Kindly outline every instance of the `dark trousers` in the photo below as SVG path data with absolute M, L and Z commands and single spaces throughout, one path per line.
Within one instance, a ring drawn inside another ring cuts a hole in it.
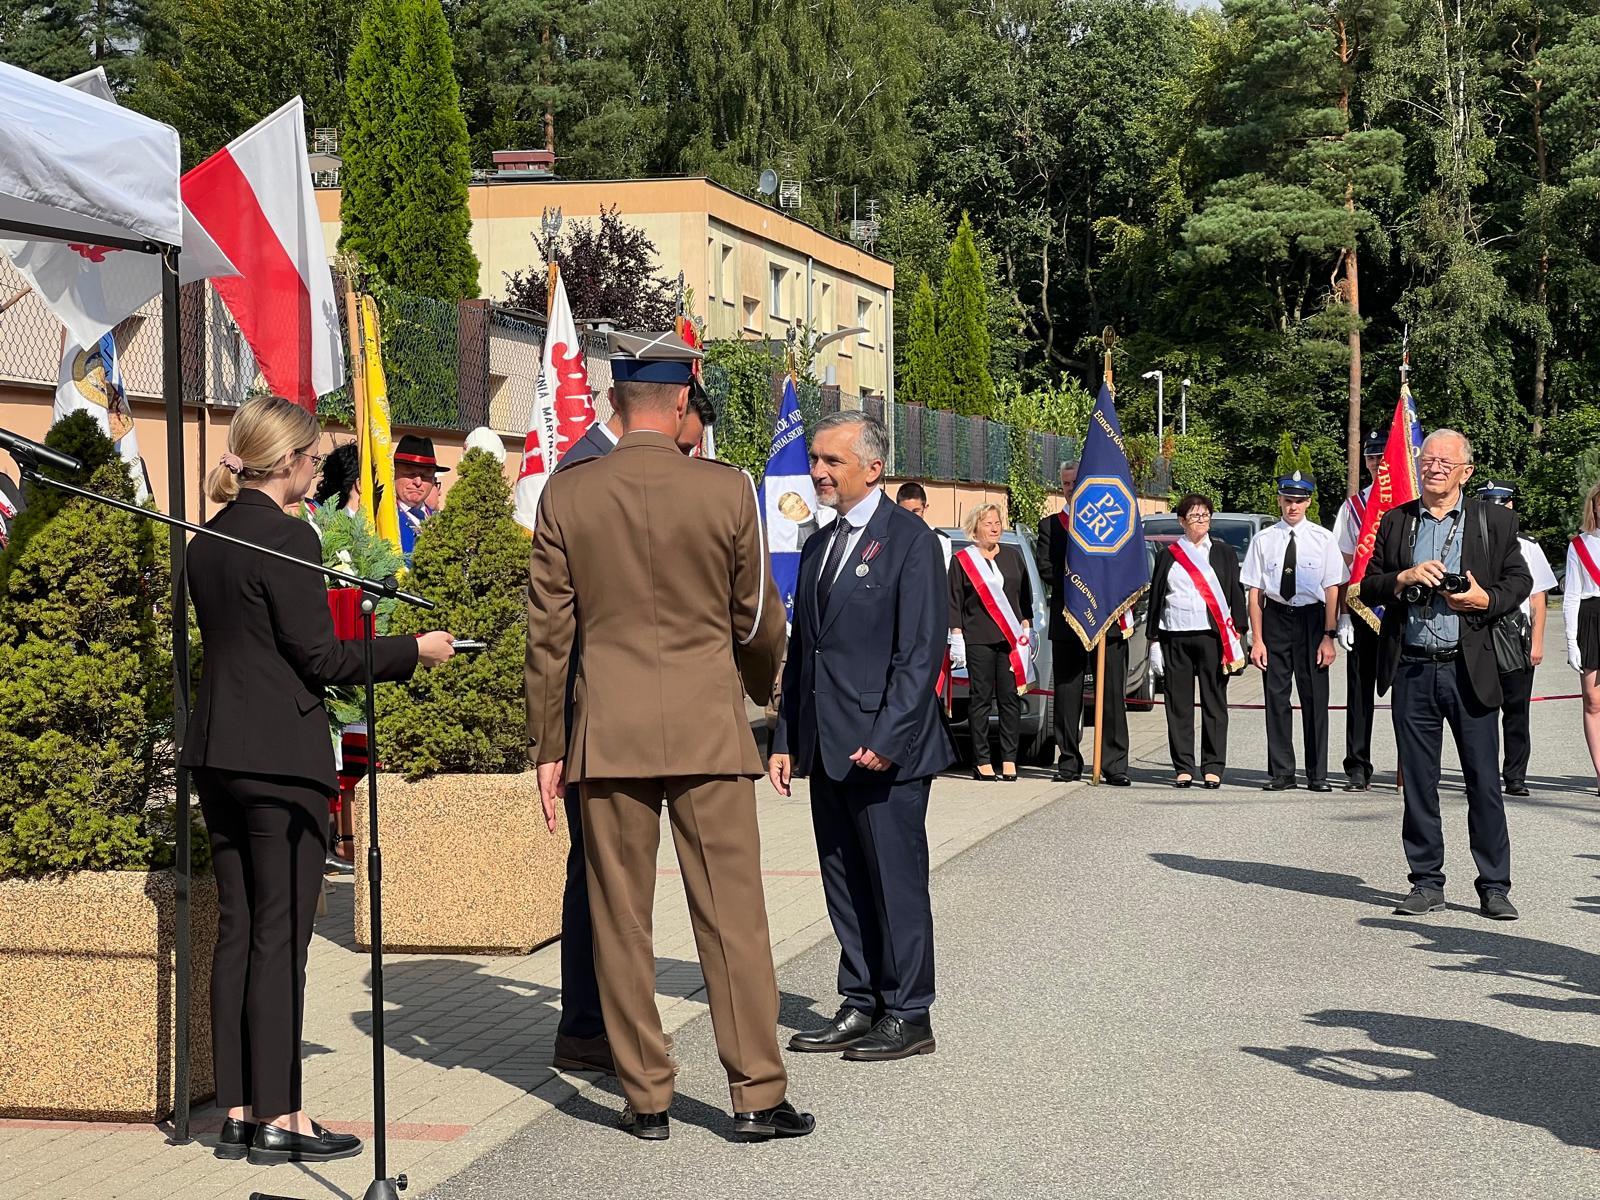
M 1175 774 L 1195 775 L 1193 708 L 1198 688 L 1201 712 L 1201 773 L 1221 777 L 1225 766 L 1228 728 L 1227 692 L 1228 676 L 1223 670 L 1221 639 L 1213 632 L 1162 633 L 1160 640 L 1165 671 L 1165 706 L 1170 755 Z
M 1500 675 L 1503 694 L 1502 713 L 1504 740 L 1503 781 L 1508 786 L 1525 784 L 1531 752 L 1531 700 L 1534 682 L 1534 668 Z
M 301 1110 L 301 1052 L 307 955 L 324 869 L 328 796 L 320 786 L 296 779 L 257 777 L 201 768 L 194 775 L 211 845 L 219 899 L 219 922 L 211 985 L 213 1044 L 217 1101 L 224 1109 L 248 1105 L 258 1119 L 275 1117 Z
M 567 862 L 562 914 L 561 955 L 561 1013 L 557 1034 L 571 1038 L 591 1039 L 603 1036 L 605 1029 L 594 958 L 593 927 L 590 909 L 587 871 L 585 866 L 583 821 L 579 787 L 571 786 L 565 790 L 564 806 L 571 843 Z
M 1346 656 L 1347 696 L 1346 731 L 1346 751 L 1343 766 L 1347 779 L 1353 782 L 1370 782 L 1373 772 L 1371 756 L 1371 741 L 1375 712 L 1375 694 L 1379 637 L 1359 616 L 1352 614 L 1355 646 Z
M 1292 726 L 1292 690 L 1299 692 L 1308 784 L 1325 781 L 1327 764 L 1329 686 L 1327 669 L 1316 666 L 1316 651 L 1324 633 L 1325 607 L 1319 603 L 1296 608 L 1262 598 L 1263 622 L 1268 651 L 1265 685 L 1269 775 L 1275 778 L 1294 778 L 1295 766 Z
M 819 767 L 810 778 L 811 806 L 827 909 L 840 949 L 838 988 L 845 1004 L 874 1016 L 885 1014 L 913 1021 L 925 1021 L 934 999 L 934 956 L 926 819 L 931 783 L 929 778 L 897 780 L 892 771 L 882 773 L 853 769 L 846 783 L 832 780 Z
M 1404 808 L 1402 839 L 1413 885 L 1441 892 L 1444 887 L 1444 844 L 1438 790 L 1444 724 L 1449 724 L 1462 767 L 1467 792 L 1469 841 L 1478 870 L 1477 891 L 1510 891 L 1510 846 L 1499 773 L 1498 711 L 1476 700 L 1462 660 L 1442 663 L 1401 660 L 1394 680 L 1392 714 L 1404 783 Z
M 1094 667 L 1095 652 L 1086 651 L 1079 640 L 1069 633 L 1065 638 L 1052 638 L 1052 662 L 1055 734 L 1060 768 L 1071 774 L 1082 774 L 1084 759 L 1080 744 L 1084 718 L 1084 675 Z M 1127 641 L 1108 637 L 1106 643 L 1102 743 L 1102 766 L 1104 773 L 1127 773 L 1129 740 L 1126 712 Z
M 991 747 L 990 714 L 998 710 L 998 738 L 1002 762 L 1017 763 L 1020 737 L 1021 695 L 1017 690 L 1007 645 L 1002 642 L 990 644 L 968 644 L 966 650 L 970 688 L 968 713 L 975 765 L 991 763 Z

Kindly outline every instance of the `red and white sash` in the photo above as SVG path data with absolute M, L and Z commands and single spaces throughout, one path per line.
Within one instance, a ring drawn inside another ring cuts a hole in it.
M 1223 668 L 1230 673 L 1242 670 L 1245 664 L 1245 655 L 1242 642 L 1230 612 L 1219 601 L 1222 588 L 1208 557 L 1197 560 L 1179 543 L 1172 543 L 1170 549 L 1175 561 L 1184 569 L 1202 600 L 1222 640 Z
M 1571 539 L 1571 544 L 1595 585 L 1600 588 L 1600 569 L 1585 543 L 1582 534 Z
M 976 546 L 970 546 L 960 552 L 956 557 L 985 610 L 1004 636 L 1008 645 L 1010 662 L 1019 692 L 1025 692 L 1035 676 L 1030 632 L 1023 628 L 1000 584 L 998 563 L 988 563 Z

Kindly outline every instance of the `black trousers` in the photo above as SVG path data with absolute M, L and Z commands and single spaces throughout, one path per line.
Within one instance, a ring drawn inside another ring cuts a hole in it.
M 1170 755 L 1175 774 L 1195 775 L 1194 736 L 1194 704 L 1198 688 L 1201 712 L 1201 774 L 1221 777 L 1225 766 L 1229 717 L 1227 706 L 1228 675 L 1223 671 L 1221 639 L 1212 631 L 1161 633 L 1160 642 L 1165 670 L 1165 706 Z
M 1534 668 L 1500 675 L 1503 694 L 1502 719 L 1504 738 L 1504 755 L 1502 776 L 1505 786 L 1525 785 L 1531 750 L 1531 701 L 1534 683 Z
M 275 1117 L 301 1110 L 301 1052 L 307 955 L 324 869 L 328 796 L 320 786 L 299 779 L 260 777 L 201 768 L 194 775 L 212 849 L 219 899 L 219 921 L 211 988 L 214 1062 L 218 1104 L 225 1108 L 249 1106 L 257 1118 Z
M 819 768 L 810 777 L 811 808 L 827 908 L 841 950 L 837 986 L 845 1004 L 875 1017 L 885 1014 L 912 1021 L 925 1021 L 934 999 L 934 956 L 926 817 L 932 779 L 898 780 L 893 771 L 878 773 L 853 768 L 846 782 L 833 781 Z
M 584 836 L 579 787 L 572 786 L 565 789 L 564 806 L 570 838 L 570 845 L 563 896 L 561 944 L 561 1013 L 557 1032 L 563 1036 L 585 1039 L 599 1038 L 605 1034 L 594 955 L 593 928 L 589 900 L 588 880 L 584 852 Z
M 1308 784 L 1326 780 L 1327 767 L 1329 686 L 1327 669 L 1316 666 L 1316 652 L 1324 632 L 1325 607 L 1318 603 L 1296 608 L 1262 598 L 1263 622 L 1268 651 L 1265 686 L 1269 774 L 1274 778 L 1293 778 L 1295 771 L 1291 690 L 1299 692 Z
M 1017 763 L 1020 738 L 1021 696 L 1017 690 L 1007 645 L 1002 642 L 989 644 L 967 644 L 966 651 L 970 687 L 968 713 L 975 765 L 991 763 L 990 714 L 998 710 L 998 736 L 1001 762 Z
M 1343 766 L 1347 779 L 1353 782 L 1370 782 L 1373 772 L 1371 756 L 1371 740 L 1375 714 L 1375 696 L 1379 635 L 1370 628 L 1360 616 L 1352 614 L 1355 647 L 1346 656 L 1347 696 L 1346 731 L 1346 750 Z
M 1401 659 L 1394 680 L 1392 713 L 1404 783 L 1403 843 L 1411 884 L 1442 892 L 1444 885 L 1444 844 L 1438 790 L 1444 725 L 1449 725 L 1462 767 L 1467 794 L 1469 840 L 1478 871 L 1477 892 L 1510 890 L 1510 844 L 1500 780 L 1498 711 L 1477 701 L 1461 659 L 1439 664 Z
M 1070 774 L 1081 774 L 1084 769 L 1084 759 L 1080 744 L 1084 720 L 1083 694 L 1085 675 L 1094 665 L 1095 653 L 1085 650 L 1080 641 L 1069 632 L 1066 638 L 1051 638 L 1055 734 L 1060 768 Z M 1128 645 L 1124 639 L 1106 639 L 1105 692 L 1102 715 L 1102 767 L 1105 774 L 1121 774 L 1127 771 L 1129 752 L 1126 700 Z

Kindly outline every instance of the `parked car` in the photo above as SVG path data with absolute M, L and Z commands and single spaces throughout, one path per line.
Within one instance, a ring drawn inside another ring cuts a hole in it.
M 1210 530 L 1211 536 L 1220 538 L 1233 548 L 1242 564 L 1250 542 L 1259 531 L 1275 523 L 1277 518 L 1257 514 L 1233 512 L 1218 512 L 1213 514 Z M 1172 539 L 1181 536 L 1182 530 L 1178 517 L 1172 513 L 1159 513 L 1143 516 L 1143 525 L 1146 535 L 1162 535 Z

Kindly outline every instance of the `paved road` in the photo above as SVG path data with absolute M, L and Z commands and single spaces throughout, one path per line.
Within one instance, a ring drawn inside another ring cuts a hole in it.
M 1152 783 L 1126 791 L 1063 788 L 1061 798 L 946 864 L 933 879 L 940 959 L 939 1054 L 904 1064 L 852 1064 L 827 1056 L 790 1056 L 793 1096 L 819 1115 L 819 1132 L 803 1141 L 750 1147 L 728 1142 L 727 1095 L 705 1019 L 678 1033 L 681 1073 L 671 1142 L 643 1145 L 612 1128 L 622 1103 L 612 1084 L 584 1092 L 430 1194 L 442 1200 L 556 1193 L 576 1199 L 664 1195 L 795 1197 L 1254 1197 L 1593 1196 L 1600 1140 L 1600 838 L 1600 813 L 1574 702 L 1541 705 L 1536 715 L 1535 796 L 1511 807 L 1519 924 L 1490 924 L 1475 912 L 1461 793 L 1446 796 L 1451 911 L 1421 920 L 1392 916 L 1389 908 L 1405 889 L 1396 793 L 1260 793 L 1264 749 L 1260 713 L 1236 713 L 1233 759 L 1244 769 L 1219 793 L 1168 789 L 1163 753 L 1144 754 L 1135 772 Z M 834 1008 L 834 951 L 828 941 L 780 970 L 785 1030 L 809 1025 Z M 1576 678 L 1558 661 L 1540 672 L 1540 691 L 1571 692 Z M 1135 744 L 1152 745 L 1160 714 L 1135 718 Z M 1393 764 L 1392 737 L 1379 737 L 1379 766 Z

